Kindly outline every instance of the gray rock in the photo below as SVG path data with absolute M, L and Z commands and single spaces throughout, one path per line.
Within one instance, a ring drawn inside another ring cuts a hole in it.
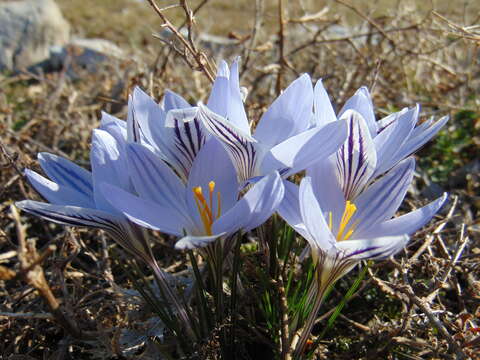
M 24 0 L 20 1 L 12 1 L 0 3 L 0 70 L 16 70 L 29 67 L 33 64 L 38 63 L 46 59 L 50 56 L 50 47 L 54 45 L 63 45 L 68 42 L 70 33 L 70 27 L 67 21 L 63 17 L 57 5 L 54 0 Z
M 90 39 L 74 38 L 69 43 L 64 46 L 55 46 L 50 48 L 50 57 L 46 65 L 42 64 L 43 70 L 57 70 L 63 67 L 68 60 L 68 70 L 73 76 L 75 70 L 80 68 L 90 71 L 95 71 L 98 64 L 112 58 L 121 59 L 125 59 L 125 54 L 123 50 L 113 43 L 107 40 L 94 38 Z

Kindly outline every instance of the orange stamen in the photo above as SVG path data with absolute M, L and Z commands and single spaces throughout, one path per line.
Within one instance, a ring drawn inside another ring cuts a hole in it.
M 194 197 L 201 220 L 204 226 L 205 231 L 208 235 L 212 235 L 212 226 L 215 219 L 213 213 L 213 197 L 215 186 L 215 181 L 210 181 L 208 185 L 209 189 L 209 199 L 208 203 L 203 194 L 202 189 L 200 186 L 193 188 Z M 216 219 L 220 218 L 221 212 L 221 205 L 220 194 L 221 193 L 217 192 L 217 213 Z

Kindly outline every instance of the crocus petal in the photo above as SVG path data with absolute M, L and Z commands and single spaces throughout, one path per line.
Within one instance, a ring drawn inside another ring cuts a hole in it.
M 414 107 L 416 108 L 402 110 L 402 111 L 395 114 L 395 119 L 373 139 L 375 145 L 377 156 L 377 165 L 373 178 L 382 174 L 390 169 L 396 163 L 392 163 L 393 158 L 394 159 L 402 160 L 395 156 L 407 140 L 414 127 L 418 117 L 419 110 L 419 106 Z
M 338 177 L 333 175 L 337 171 L 336 164 L 336 155 L 334 154 L 317 162 L 308 168 L 306 174 L 307 176 L 311 177 L 312 186 L 315 196 L 318 201 L 321 208 L 326 215 L 331 216 L 332 224 L 332 229 L 337 229 L 343 213 L 345 204 L 345 197 L 339 182 Z
M 239 58 L 237 58 L 232 64 L 230 71 L 229 84 L 228 108 L 227 118 L 228 118 L 230 122 L 247 134 L 250 134 L 250 128 L 242 99 L 242 95 L 240 90 L 239 75 Z
M 175 243 L 175 248 L 178 250 L 190 250 L 198 248 L 201 248 L 206 246 L 220 237 L 225 234 L 217 234 L 210 236 L 193 236 L 187 235 L 182 238 Z
M 303 170 L 321 158 L 327 157 L 338 150 L 340 146 L 344 143 L 347 136 L 347 127 L 345 121 L 334 121 L 322 127 L 316 127 L 289 138 L 271 149 L 266 155 L 262 164 L 262 173 L 267 173 L 273 170 L 278 170 L 280 164 L 289 169 L 286 173 L 281 175 L 286 177 Z
M 391 125 L 394 124 L 400 114 L 406 112 L 404 111 L 408 111 L 406 107 L 399 112 L 392 113 L 377 121 L 378 130 L 377 131 L 377 136 Z
M 191 105 L 181 96 L 169 90 L 166 90 L 165 93 L 163 100 L 163 105 L 165 113 L 167 113 L 171 110 L 175 109 L 179 109 L 191 107 Z
M 111 135 L 112 135 L 119 144 L 126 143 L 127 137 L 127 133 L 126 122 L 102 111 L 102 116 L 100 125 L 99 129 L 107 131 Z
M 207 139 L 209 134 L 203 128 L 198 117 L 198 107 L 187 108 L 172 110 L 168 112 L 165 125 L 168 136 L 165 143 L 167 147 L 162 151 L 168 155 L 168 161 L 179 173 L 186 182 L 194 160 Z
M 93 198 L 93 191 L 92 174 L 83 168 L 64 158 L 48 153 L 39 153 L 38 158 L 40 165 L 50 179 L 57 183 L 71 188 L 82 194 L 88 198 Z
M 127 146 L 128 167 L 132 183 L 136 191 L 141 198 L 149 200 L 158 203 L 158 205 L 175 209 L 178 214 L 182 214 L 186 213 L 185 195 L 185 187 L 179 178 L 168 165 L 163 162 L 160 158 L 142 145 L 132 143 Z
M 174 211 L 172 209 L 138 197 L 131 194 L 118 187 L 105 183 L 101 183 L 100 188 L 104 195 L 108 194 L 107 198 L 111 205 L 126 216 L 131 221 L 139 225 L 150 229 L 157 230 L 173 235 L 180 236 L 183 230 L 188 226 L 188 222 Z
M 282 181 L 278 173 L 276 172 L 266 176 L 258 182 L 228 211 L 213 224 L 213 233 L 233 233 L 242 227 L 244 231 L 248 231 L 260 225 L 270 217 L 282 200 L 284 195 L 284 189 Z
M 344 258 L 359 260 L 374 259 L 383 259 L 393 255 L 405 247 L 409 240 L 409 236 L 404 234 L 405 235 L 393 236 L 384 236 L 375 238 L 350 240 L 338 242 L 335 246 L 340 250 L 345 253 L 343 254 Z
M 348 128 L 348 137 L 337 153 L 337 164 L 339 180 L 347 200 L 354 199 L 363 189 L 368 183 L 375 169 L 377 160 L 376 156 L 375 147 L 363 117 L 357 112 L 353 110 L 348 110 L 342 115 L 342 119 L 346 119 Z
M 304 131 L 309 127 L 312 116 L 313 96 L 313 91 L 310 77 L 306 74 L 304 74 L 290 84 L 285 90 L 273 103 L 262 117 L 257 125 L 254 136 L 258 141 L 269 147 L 272 147 L 282 142 L 288 138 Z
M 411 133 L 408 139 L 401 148 L 392 161 L 395 162 L 411 154 L 417 150 L 427 142 L 446 124 L 450 117 L 446 116 L 431 125 L 427 128 L 420 128 L 421 125 L 416 127 Z
M 299 191 L 300 211 L 303 222 L 309 235 L 306 239 L 310 244 L 312 248 L 312 254 L 316 252 L 316 249 L 320 249 L 324 251 L 327 251 L 333 247 L 336 242 L 336 240 L 331 232 L 318 202 L 315 197 L 311 182 L 311 178 L 307 177 L 301 180 Z
M 228 106 L 229 88 L 229 70 L 228 66 L 226 62 L 222 60 L 219 65 L 216 77 L 211 90 L 207 105 L 209 109 L 223 117 L 227 117 Z
M 112 135 L 103 130 L 93 129 L 91 156 L 90 156 L 92 168 L 94 191 L 94 196 L 97 209 L 103 210 L 109 212 L 115 211 L 99 190 L 99 184 L 102 182 L 107 182 L 118 186 L 124 189 L 128 189 L 131 187 L 129 177 L 127 171 L 127 166 L 125 154 L 121 152 L 115 139 Z
M 16 203 L 15 205 L 19 208 L 34 215 L 39 216 L 50 221 L 60 224 L 72 226 L 89 227 L 99 228 L 115 232 L 121 227 L 122 217 L 118 217 L 99 210 L 74 206 L 67 206 L 50 204 L 29 200 L 25 200 Z
M 301 217 L 300 211 L 299 194 L 299 186 L 287 180 L 284 180 L 285 195 L 277 210 L 280 216 L 293 228 L 301 235 L 305 238 L 309 236 Z
M 322 126 L 337 120 L 333 107 L 331 103 L 327 92 L 324 87 L 321 79 L 319 79 L 316 84 L 314 90 L 314 117 L 316 126 Z
M 131 104 L 132 111 L 133 123 L 136 124 L 139 130 L 133 130 L 134 133 L 140 132 L 141 136 L 143 136 L 149 144 L 161 150 L 161 145 L 164 141 L 165 136 L 164 125 L 166 117 L 166 112 L 148 95 L 138 87 L 134 88 Z M 138 142 L 139 134 L 128 140 L 131 142 Z
M 409 213 L 375 225 L 369 229 L 365 229 L 365 231 L 360 231 L 356 232 L 356 236 L 363 237 L 390 236 L 396 236 L 402 234 L 412 234 L 429 222 L 446 201 L 447 196 L 446 192 L 443 196 L 423 207 Z
M 142 136 L 138 119 L 136 119 L 133 103 L 133 95 L 129 94 L 128 98 L 127 113 L 126 130 L 127 128 L 127 142 L 143 142 L 144 135 Z
M 214 113 L 202 104 L 199 104 L 200 111 L 199 116 L 206 129 L 221 141 L 236 168 L 239 181 L 242 182 L 255 175 L 255 171 L 257 163 L 259 157 L 263 156 L 260 146 L 256 142 L 249 134 L 245 133 L 222 117 Z
M 367 87 L 360 87 L 352 97 L 348 99 L 338 116 L 340 117 L 349 109 L 357 111 L 365 120 L 368 128 L 370 132 L 371 137 L 373 137 L 377 134 L 378 126 L 375 118 L 373 105 L 369 91 Z
M 411 183 L 415 166 L 415 160 L 412 158 L 408 158 L 397 165 L 383 177 L 367 188 L 354 202 L 357 207 L 357 211 L 350 222 L 357 223 L 356 231 L 364 230 L 374 226 L 379 223 L 389 219 L 393 216 L 401 204 Z M 355 232 L 355 237 L 359 236 Z
M 213 214 L 218 214 L 218 195 L 220 198 L 221 212 L 224 213 L 230 209 L 237 200 L 239 185 L 237 179 L 236 171 L 228 155 L 223 147 L 216 138 L 211 138 L 202 148 L 195 159 L 190 174 L 187 185 L 187 201 L 191 210 L 191 213 L 198 214 L 197 206 L 193 194 L 192 189 L 199 186 L 202 188 L 204 194 L 207 195 L 209 190 L 209 184 L 212 180 L 215 184 L 212 202 L 212 210 Z
M 107 127 L 112 124 L 115 124 L 125 129 L 126 129 L 126 122 L 114 116 L 103 111 L 102 110 L 101 115 L 100 128 Z
M 33 187 L 47 200 L 51 203 L 59 205 L 71 205 L 83 207 L 95 208 L 95 203 L 93 199 L 93 194 L 89 196 L 79 192 L 73 188 L 53 182 L 33 171 L 26 169 L 25 174 Z

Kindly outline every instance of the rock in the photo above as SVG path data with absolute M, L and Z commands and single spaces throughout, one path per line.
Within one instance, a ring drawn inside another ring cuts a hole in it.
M 67 21 L 63 17 L 56 3 L 52 0 L 24 0 L 20 1 L 12 1 L 0 3 L 0 70 L 17 70 L 28 67 L 49 58 L 50 54 L 50 47 L 54 45 L 63 45 L 68 42 L 70 33 L 70 27 Z
M 234 55 L 238 50 L 239 41 L 237 39 L 233 39 L 220 36 L 217 36 L 206 33 L 201 33 L 198 40 L 203 49 L 209 51 L 211 55 L 212 55 L 218 58 L 228 58 Z
M 40 64 L 44 71 L 54 70 L 58 70 L 62 68 L 67 60 L 68 62 L 68 67 L 67 71 L 70 76 L 75 76 L 75 70 L 81 68 L 92 72 L 96 70 L 98 64 L 112 58 L 123 59 L 125 55 L 123 50 L 109 40 L 95 38 L 91 39 L 75 38 L 64 46 L 55 46 L 50 48 L 50 57 L 47 62 Z
M 206 52 L 208 56 L 212 56 L 218 59 L 227 59 L 234 56 L 238 51 L 238 46 L 241 42 L 237 39 L 214 35 L 207 33 L 199 33 L 195 40 L 198 44 L 201 50 Z M 171 42 L 175 45 L 178 40 L 173 32 L 169 28 L 164 28 L 156 35 L 161 38 L 166 42 Z M 185 28 L 181 28 L 179 32 L 187 41 L 188 35 L 188 30 Z M 183 46 L 179 44 L 180 49 Z

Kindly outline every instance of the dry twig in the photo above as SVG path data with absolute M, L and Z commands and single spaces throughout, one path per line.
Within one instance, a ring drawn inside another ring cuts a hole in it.
M 209 81 L 213 83 L 214 79 L 213 71 L 206 55 L 197 48 L 192 36 L 192 29 L 194 22 L 194 14 L 188 6 L 186 0 L 180 0 L 180 5 L 184 10 L 187 17 L 188 36 L 188 40 L 184 37 L 176 27 L 169 20 L 164 13 L 164 9 L 159 8 L 154 0 L 148 0 L 149 3 L 159 16 L 163 22 L 162 27 L 169 29 L 174 35 L 177 40 L 179 40 L 184 47 L 183 51 L 177 49 L 171 42 L 170 45 L 174 50 L 184 58 L 184 59 L 191 67 L 199 70 L 205 74 Z M 193 57 L 198 67 L 194 67 L 192 62 L 188 59 L 188 54 Z M 161 40 L 164 41 L 163 37 L 155 36 Z

